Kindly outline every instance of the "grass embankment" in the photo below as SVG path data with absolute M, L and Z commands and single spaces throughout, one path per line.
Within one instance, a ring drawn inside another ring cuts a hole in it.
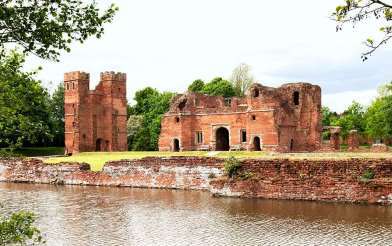
M 11 149 L 4 148 L 0 149 L 0 151 L 13 154 L 20 156 L 31 157 L 44 156 L 63 155 L 64 153 L 64 147 L 25 147 L 18 149 L 14 149 L 11 153 Z
M 159 151 L 143 152 L 132 151 L 128 152 L 86 152 L 67 157 L 56 157 L 45 159 L 45 163 L 54 164 L 61 162 L 85 162 L 90 164 L 93 171 L 98 171 L 102 170 L 103 165 L 108 161 L 126 159 L 137 159 L 145 157 L 159 157 L 182 156 L 189 156 L 206 157 L 211 156 L 225 158 L 233 156 L 240 159 L 247 158 L 254 158 L 271 159 L 275 158 L 288 159 L 336 159 L 359 158 L 392 158 L 392 153 L 381 153 L 359 152 L 341 152 L 319 153 L 278 153 L 256 152 L 241 151 L 221 152 L 192 151 L 182 152 L 157 152 Z

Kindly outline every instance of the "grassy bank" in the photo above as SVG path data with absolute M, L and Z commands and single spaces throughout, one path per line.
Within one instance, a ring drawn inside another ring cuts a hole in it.
M 129 152 L 87 152 L 78 154 L 68 157 L 56 157 L 45 159 L 45 163 L 55 164 L 61 162 L 85 162 L 90 164 L 93 171 L 97 171 L 101 170 L 105 162 L 114 160 L 129 159 L 136 159 L 146 157 L 159 157 L 182 156 L 193 156 L 204 157 L 211 156 L 225 158 L 232 156 L 239 158 L 263 158 L 268 159 L 277 158 L 300 159 L 335 159 L 358 158 L 392 158 L 392 152 L 386 153 L 378 153 L 362 152 L 358 153 L 352 152 L 341 152 L 319 153 L 278 153 L 256 152 L 239 151 L 223 152 L 206 152 L 198 151 L 176 152 L 160 152 L 156 151 L 144 152 L 131 151 Z
M 62 155 L 64 154 L 64 147 L 24 147 L 22 148 L 13 150 L 12 153 L 22 156 L 29 157 L 45 156 Z M 11 152 L 10 151 L 10 149 L 4 148 L 2 148 L 1 151 Z

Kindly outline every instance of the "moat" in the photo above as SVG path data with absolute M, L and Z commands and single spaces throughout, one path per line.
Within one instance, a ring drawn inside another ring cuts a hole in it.
M 39 215 L 38 225 L 44 234 L 48 245 L 386 245 L 392 243 L 392 207 L 336 203 L 225 198 L 214 198 L 208 192 L 169 190 L 96 187 L 20 184 L 0 183 L 0 200 L 2 212 L 24 209 L 33 211 Z

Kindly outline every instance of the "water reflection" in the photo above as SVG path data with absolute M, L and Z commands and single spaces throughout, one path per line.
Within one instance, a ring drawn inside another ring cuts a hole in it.
M 49 245 L 267 245 L 385 245 L 392 242 L 392 207 L 387 207 L 329 203 L 223 198 L 212 198 L 208 192 L 144 189 L 66 186 L 33 185 L 25 184 L 0 184 L 0 201 L 4 206 L 3 211 L 15 211 L 21 209 L 32 210 L 40 215 L 39 226 L 44 232 Z

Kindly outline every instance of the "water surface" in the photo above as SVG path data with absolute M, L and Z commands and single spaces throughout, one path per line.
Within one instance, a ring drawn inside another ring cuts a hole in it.
M 311 202 L 224 198 L 215 198 L 206 192 L 170 190 L 119 188 L 39 185 L 29 184 L 10 184 L 0 183 L 0 201 L 3 205 L 0 212 L 9 212 L 23 209 L 33 211 L 39 215 L 38 225 L 43 232 L 48 245 L 392 245 L 392 207 L 371 206 L 346 204 Z

